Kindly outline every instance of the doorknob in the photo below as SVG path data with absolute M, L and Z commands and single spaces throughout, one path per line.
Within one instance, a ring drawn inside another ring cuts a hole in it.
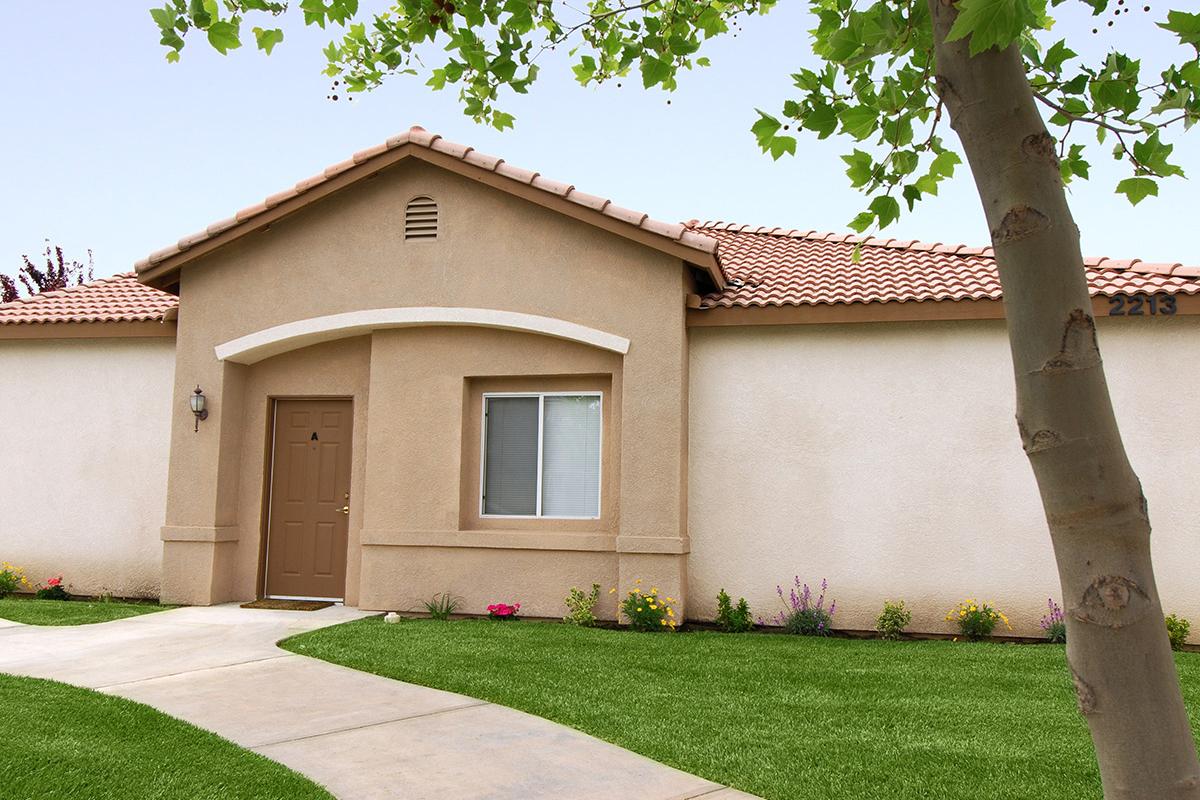
M 350 507 L 347 505 L 339 509 L 335 509 L 335 513 L 338 512 L 348 515 L 350 511 Z

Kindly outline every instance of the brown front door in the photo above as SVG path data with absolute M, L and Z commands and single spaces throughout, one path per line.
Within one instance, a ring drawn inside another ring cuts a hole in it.
M 351 461 L 352 405 L 349 399 L 279 399 L 275 401 L 274 430 L 265 574 L 265 595 L 273 597 L 344 599 Z

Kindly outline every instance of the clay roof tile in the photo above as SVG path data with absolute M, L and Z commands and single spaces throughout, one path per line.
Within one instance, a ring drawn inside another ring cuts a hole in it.
M 179 298 L 138 282 L 134 273 L 124 273 L 83 284 L 46 292 L 0 305 L 0 325 L 162 321 L 168 311 L 177 307 Z
M 787 306 L 911 301 L 916 302 L 998 300 L 1003 296 L 992 248 L 881 239 L 858 240 L 862 237 L 809 231 L 801 234 L 780 229 L 760 229 L 721 222 L 698 224 L 694 231 L 717 239 L 719 256 L 728 281 L 726 289 L 701 297 L 700 308 Z M 1152 264 L 1131 260 L 1085 259 L 1085 271 L 1092 296 L 1137 293 L 1200 294 L 1200 267 Z

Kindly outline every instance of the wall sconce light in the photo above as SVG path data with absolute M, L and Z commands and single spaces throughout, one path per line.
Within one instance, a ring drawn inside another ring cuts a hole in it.
M 206 398 L 198 384 L 192 396 L 189 398 L 190 402 L 190 407 L 195 417 L 195 424 L 194 431 L 198 432 L 198 426 L 200 421 L 207 419 L 208 415 L 208 411 L 206 407 Z

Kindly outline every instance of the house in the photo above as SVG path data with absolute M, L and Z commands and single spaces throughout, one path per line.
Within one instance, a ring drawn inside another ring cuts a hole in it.
M 1001 293 L 991 250 L 718 223 L 665 223 L 414 128 L 149 256 L 131 274 L 0 307 L 0 409 L 19 438 L 0 455 L 8 499 L 0 510 L 0 555 L 122 593 L 159 592 L 165 602 L 204 604 L 261 597 L 334 598 L 367 609 L 413 609 L 437 592 L 460 594 L 469 613 L 497 600 L 518 601 L 529 616 L 559 617 L 569 587 L 652 585 L 683 600 L 690 618 L 712 618 L 718 589 L 745 596 L 764 615 L 777 610 L 776 584 L 828 578 L 842 628 L 870 628 L 884 599 L 904 598 L 914 610 L 914 630 L 941 631 L 946 610 L 966 595 L 994 601 L 1028 634 L 1058 585 L 1037 491 L 1017 438 Z M 1200 393 L 1200 268 L 1095 258 L 1085 263 L 1115 404 L 1150 504 L 1160 591 L 1168 610 L 1200 616 L 1191 566 L 1200 554 L 1194 519 L 1200 503 L 1200 420 L 1192 402 Z M 616 599 L 604 592 L 600 612 L 611 619 Z

